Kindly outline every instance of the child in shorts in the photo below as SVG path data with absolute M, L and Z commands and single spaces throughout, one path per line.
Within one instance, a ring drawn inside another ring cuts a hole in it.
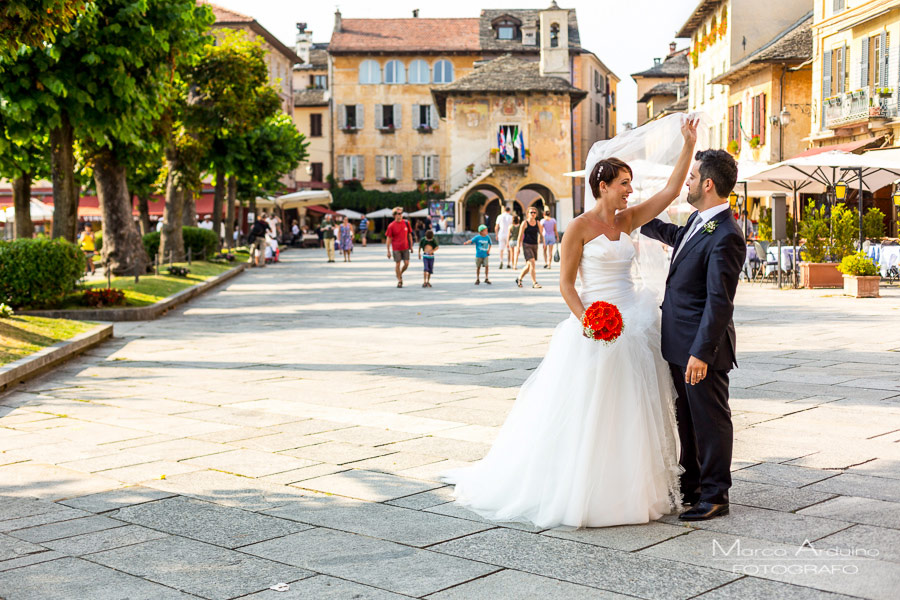
M 432 287 L 430 280 L 433 273 L 434 259 L 434 253 L 437 249 L 439 245 L 437 240 L 434 236 L 434 231 L 430 229 L 425 232 L 424 237 L 420 240 L 419 251 L 419 258 L 423 260 L 424 271 L 423 272 L 423 288 L 428 287 Z
M 475 285 L 480 285 L 480 277 L 481 267 L 484 266 L 485 270 L 485 283 L 491 285 L 488 273 L 489 266 L 488 261 L 492 242 L 487 234 L 487 227 L 483 224 L 478 227 L 478 235 L 463 243 L 464 245 L 475 244 L 476 250 L 476 280 Z

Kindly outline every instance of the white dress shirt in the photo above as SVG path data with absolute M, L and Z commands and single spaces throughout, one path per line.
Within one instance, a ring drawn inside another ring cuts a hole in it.
M 694 221 L 691 231 L 683 238 L 681 243 L 676 250 L 673 256 L 673 260 L 692 237 L 707 223 L 720 213 L 730 208 L 728 201 L 723 203 L 702 211 L 698 213 L 697 217 Z

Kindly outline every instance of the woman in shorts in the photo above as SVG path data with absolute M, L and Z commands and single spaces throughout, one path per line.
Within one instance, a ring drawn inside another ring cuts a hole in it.
M 544 243 L 544 235 L 541 225 L 537 220 L 538 210 L 534 207 L 530 207 L 528 211 L 526 220 L 520 227 L 517 242 L 517 253 L 521 252 L 524 257 L 526 264 L 516 280 L 517 287 L 522 287 L 522 281 L 526 274 L 530 273 L 533 284 L 532 287 L 538 289 L 542 287 L 536 280 L 536 260 L 538 256 L 540 244 Z

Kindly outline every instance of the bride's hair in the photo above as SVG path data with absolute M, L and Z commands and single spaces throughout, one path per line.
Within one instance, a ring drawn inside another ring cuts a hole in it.
M 589 183 L 594 199 L 600 199 L 599 186 L 600 181 L 604 182 L 608 185 L 617 177 L 622 169 L 627 170 L 630 176 L 633 177 L 633 170 L 623 161 L 614 157 L 601 160 L 593 167 L 589 177 Z

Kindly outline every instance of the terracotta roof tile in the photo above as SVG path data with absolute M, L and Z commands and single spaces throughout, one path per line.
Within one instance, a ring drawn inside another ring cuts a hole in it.
M 216 23 L 251 23 L 256 20 L 254 18 L 216 5 L 205 0 L 199 0 L 197 4 L 206 4 L 212 9 Z
M 343 19 L 341 30 L 333 33 L 328 52 L 333 54 L 378 51 L 398 53 L 431 52 L 480 52 L 479 35 L 478 36 L 479 18 L 403 18 L 401 19 Z
M 482 9 L 479 21 L 479 36 L 482 49 L 486 52 L 514 52 L 540 53 L 539 45 L 529 46 L 523 45 L 521 37 L 513 40 L 501 40 L 497 38 L 492 26 L 493 21 L 504 16 L 508 16 L 521 22 L 523 26 L 537 26 L 539 30 L 540 9 Z M 568 37 L 570 49 L 575 50 L 580 49 L 580 38 L 576 10 L 572 8 L 568 14 Z
M 689 84 L 685 82 L 667 82 L 657 84 L 645 93 L 637 102 L 647 102 L 654 97 L 663 96 L 677 96 L 684 97 L 688 95 Z
M 813 15 L 811 11 L 800 20 L 779 33 L 768 43 L 746 58 L 735 65 L 728 71 L 711 80 L 710 83 L 732 84 L 744 77 L 753 73 L 767 64 L 798 64 L 803 63 L 811 59 L 813 55 L 813 36 L 812 31 Z
M 678 79 L 683 78 L 687 78 L 689 75 L 688 49 L 683 49 L 666 57 L 663 61 L 644 71 L 632 74 L 632 77 L 669 77 Z

